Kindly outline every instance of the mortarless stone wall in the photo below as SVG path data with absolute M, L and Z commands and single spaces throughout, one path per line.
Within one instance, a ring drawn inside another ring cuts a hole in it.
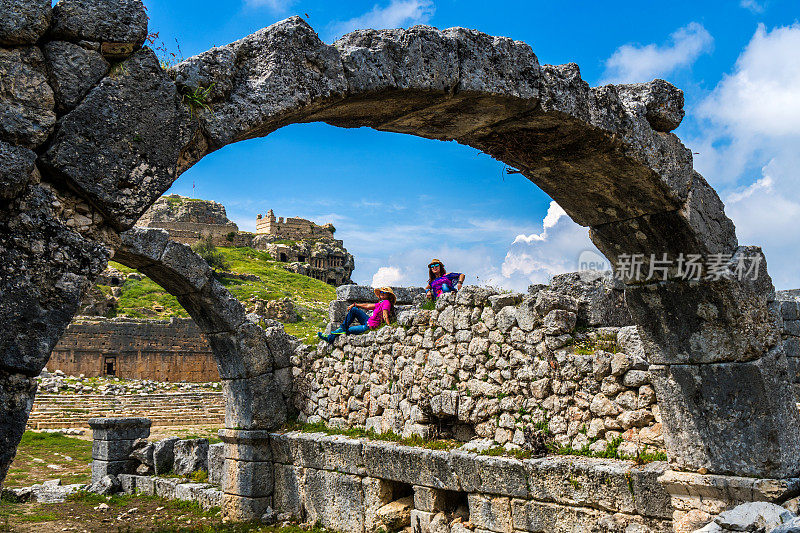
M 637 447 L 663 448 L 660 415 L 639 336 L 633 326 L 619 327 L 627 319 L 621 292 L 608 280 L 565 284 L 561 276 L 550 287 L 532 286 L 530 294 L 500 294 L 488 289 L 473 287 L 439 298 L 433 311 L 414 306 L 399 309 L 398 324 L 360 335 L 338 337 L 333 347 L 321 342 L 315 350 L 302 351 L 295 369 L 295 400 L 302 419 L 342 427 L 358 426 L 382 432 L 468 440 L 476 436 L 493 440 L 498 444 L 525 445 L 535 432 L 547 428 L 559 445 L 603 451 L 612 439 L 623 437 L 622 452 L 635 454 Z

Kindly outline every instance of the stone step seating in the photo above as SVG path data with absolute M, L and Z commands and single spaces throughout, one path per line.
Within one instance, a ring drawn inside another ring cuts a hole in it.
M 224 422 L 225 404 L 222 392 L 192 392 L 190 393 L 135 394 L 121 395 L 43 394 L 37 395 L 28 422 L 28 428 L 35 429 L 78 427 L 86 426 L 89 419 L 97 417 L 148 417 L 154 425 L 165 426 L 215 424 Z

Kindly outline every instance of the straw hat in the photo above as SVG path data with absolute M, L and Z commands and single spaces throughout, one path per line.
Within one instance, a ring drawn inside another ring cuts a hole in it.
M 380 287 L 374 289 L 375 295 L 380 298 L 380 293 L 383 292 L 389 294 L 389 299 L 394 306 L 397 298 L 396 297 L 393 291 L 390 287 Z
M 440 264 L 443 269 L 444 267 L 444 263 L 440 260 L 435 258 L 430 261 L 429 261 L 428 265 L 430 265 L 436 263 Z

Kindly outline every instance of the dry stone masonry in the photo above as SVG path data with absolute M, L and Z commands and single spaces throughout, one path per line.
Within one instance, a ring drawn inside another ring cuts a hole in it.
M 683 93 L 664 81 L 590 88 L 574 64 L 543 66 L 527 44 L 462 28 L 354 31 L 328 46 L 301 17 L 291 17 L 230 44 L 213 48 L 164 72 L 153 51 L 141 47 L 148 32 L 146 11 L 140 0 L 63 0 L 54 7 L 40 0 L 0 2 L 0 251 L 0 421 L 0 480 L 4 477 L 22 434 L 35 392 L 34 380 L 77 310 L 81 299 L 111 257 L 140 270 L 174 294 L 210 340 L 227 396 L 226 470 L 232 473 L 223 498 L 223 510 L 231 519 L 262 516 L 270 502 L 261 459 L 266 433 L 285 419 L 290 345 L 279 328 L 259 329 L 190 249 L 161 234 L 129 229 L 181 173 L 209 153 L 237 141 L 266 135 L 290 123 L 321 121 L 341 127 L 367 127 L 466 144 L 511 165 L 550 195 L 577 223 L 589 227 L 592 240 L 613 263 L 627 254 L 662 257 L 686 254 L 723 258 L 722 271 L 734 272 L 741 258 L 763 257 L 757 247 L 742 247 L 716 193 L 692 167 L 692 155 L 671 132 L 683 119 Z M 625 300 L 647 356 L 662 423 L 665 445 L 674 468 L 756 478 L 790 478 L 800 471 L 798 422 L 772 283 L 763 260 L 756 276 L 741 279 L 730 275 L 690 282 L 668 268 L 663 280 L 643 282 L 625 276 Z M 191 109 L 181 95 L 208 88 L 208 109 Z
M 620 315 L 626 320 L 622 291 L 605 277 L 588 282 L 569 274 L 555 278 L 551 286 L 532 286 L 530 294 L 498 293 L 494 290 L 468 286 L 458 293 L 440 296 L 433 311 L 418 306 L 399 306 L 397 325 L 359 335 L 338 337 L 332 348 L 322 342 L 316 349 L 300 352 L 295 370 L 294 400 L 304 422 L 322 422 L 334 427 L 361 427 L 380 433 L 391 431 L 403 436 L 444 437 L 467 441 L 476 437 L 489 440 L 485 447 L 500 445 L 533 448 L 538 433 L 549 434 L 560 446 L 602 452 L 617 438 L 624 439 L 620 452 L 632 455 L 649 447 L 651 451 L 664 448 L 659 409 L 648 369 L 649 365 L 635 326 L 605 325 L 597 320 Z M 349 287 L 350 292 L 367 292 L 367 288 Z M 331 303 L 333 312 L 347 299 Z

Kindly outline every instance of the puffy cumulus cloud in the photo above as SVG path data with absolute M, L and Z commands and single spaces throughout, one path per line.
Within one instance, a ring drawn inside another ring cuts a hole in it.
M 435 6 L 432 0 L 391 0 L 389 4 L 383 7 L 377 4 L 370 11 L 348 20 L 335 22 L 329 26 L 329 32 L 332 36 L 337 37 L 357 29 L 380 29 L 404 27 L 416 24 L 423 24 L 429 21 L 435 11 Z
M 720 192 L 726 203 L 726 212 L 735 222 L 740 243 L 761 245 L 766 253 L 770 272 L 778 288 L 800 287 L 800 270 L 793 261 L 800 243 L 800 235 L 796 230 L 800 207 L 800 158 L 797 147 L 800 142 L 800 60 L 800 25 L 795 24 L 769 30 L 761 24 L 738 58 L 733 69 L 698 106 L 698 113 L 705 122 L 698 137 L 688 142 L 698 154 L 695 158 L 695 166 Z
M 670 35 L 669 43 L 661 45 L 649 44 L 642 46 L 627 44 L 619 47 L 605 63 L 604 83 L 628 83 L 649 81 L 657 77 L 665 77 L 678 69 L 690 66 L 700 55 L 710 52 L 713 48 L 713 37 L 700 23 L 693 22 L 684 27 L 680 28 Z
M 394 266 L 388 267 L 384 266 L 379 268 L 372 278 L 371 287 L 395 286 L 401 286 L 404 276 L 399 268 Z
M 502 284 L 520 291 L 532 283 L 547 283 L 554 275 L 578 270 L 578 261 L 581 253 L 588 250 L 600 254 L 590 240 L 587 229 L 573 222 L 556 202 L 552 202 L 542 222 L 542 232 L 529 235 L 518 235 L 514 240 L 501 266 Z

